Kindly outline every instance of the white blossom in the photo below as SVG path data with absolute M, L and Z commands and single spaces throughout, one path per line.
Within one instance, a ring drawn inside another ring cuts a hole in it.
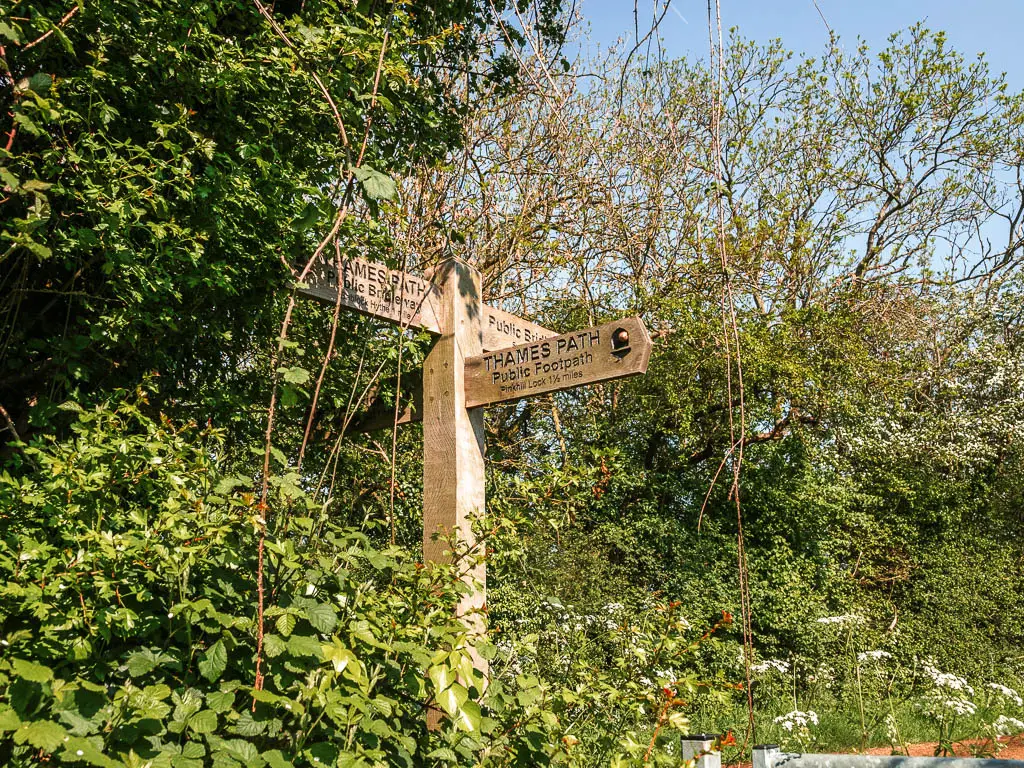
M 923 666 L 924 672 L 929 676 L 936 687 L 949 691 L 966 693 L 969 697 L 974 695 L 974 689 L 969 685 L 965 679 L 954 674 L 950 673 L 941 672 L 931 665 L 926 662 Z
M 1015 718 L 1004 715 L 1000 715 L 993 725 L 996 732 L 1001 735 L 1014 735 L 1024 731 L 1024 722 Z
M 817 714 L 813 711 L 806 711 L 795 710 L 775 718 L 773 723 L 780 724 L 786 731 L 791 732 L 795 729 L 808 729 L 812 725 L 817 726 L 819 721 Z
M 974 715 L 977 710 L 976 704 L 966 699 L 960 699 L 952 699 L 946 701 L 946 706 L 955 713 L 960 716 L 969 715 Z
M 987 687 L 995 691 L 1003 697 L 1013 702 L 1018 706 L 1024 706 L 1024 700 L 1017 691 L 1013 689 L 998 683 L 988 683 Z
M 880 660 L 893 658 L 891 654 L 883 650 L 873 650 L 860 653 L 858 655 L 858 661 L 863 662 L 869 660 Z
M 855 625 L 863 623 L 863 617 L 857 614 L 847 614 L 835 616 L 823 617 L 816 620 L 818 624 Z
M 790 670 L 790 663 L 784 660 L 776 659 L 769 659 L 751 666 L 751 671 L 758 674 L 766 673 L 773 670 L 786 675 Z

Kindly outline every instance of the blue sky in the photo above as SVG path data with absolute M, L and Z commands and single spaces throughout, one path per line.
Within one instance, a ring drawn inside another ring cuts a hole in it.
M 1014 90 L 1024 90 L 1024 0 L 817 0 L 821 15 L 812 0 L 720 0 L 723 30 L 736 25 L 744 37 L 763 42 L 778 37 L 786 47 L 798 53 L 819 54 L 824 50 L 828 37 L 825 20 L 847 47 L 854 47 L 858 35 L 864 38 L 873 51 L 883 47 L 889 34 L 922 20 L 933 30 L 945 30 L 952 46 L 970 59 L 983 51 L 994 73 L 1006 72 L 1009 85 Z M 707 56 L 707 0 L 674 0 L 661 26 L 664 47 L 670 56 L 688 55 Z M 633 35 L 633 0 L 577 0 L 591 28 L 593 39 L 607 45 L 621 36 Z M 638 0 L 641 34 L 649 27 L 654 0 Z

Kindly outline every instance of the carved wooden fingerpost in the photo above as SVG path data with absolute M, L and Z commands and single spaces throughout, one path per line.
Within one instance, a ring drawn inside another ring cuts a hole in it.
M 425 562 L 451 562 L 450 541 L 453 537 L 470 552 L 457 566 L 478 588 L 470 589 L 458 604 L 458 612 L 473 633 L 485 632 L 486 570 L 471 523 L 485 511 L 483 406 L 645 373 L 651 350 L 651 340 L 640 318 L 627 318 L 562 335 L 497 308 L 483 304 L 479 271 L 457 258 L 441 263 L 431 281 L 363 259 L 351 258 L 336 264 L 323 258 L 310 273 L 310 283 L 298 286 L 299 294 L 407 327 L 415 327 L 439 336 L 424 362 L 420 403 L 415 401 L 397 421 L 401 424 L 422 418 L 424 434 L 423 549 Z M 363 428 L 396 427 L 390 408 L 382 418 L 370 418 Z M 488 663 L 473 651 L 474 666 L 487 678 Z M 430 710 L 427 724 L 433 728 L 440 722 L 440 710 Z
M 424 561 L 447 562 L 450 558 L 448 538 L 455 532 L 461 544 L 470 548 L 471 555 L 480 555 L 471 526 L 473 518 L 483 514 L 485 505 L 484 446 L 484 413 L 482 407 L 466 408 L 466 359 L 482 354 L 482 324 L 481 279 L 478 271 L 462 260 L 451 259 L 440 264 L 433 281 L 435 287 L 434 308 L 441 334 L 424 361 L 423 376 L 424 483 L 423 498 L 424 539 Z M 484 631 L 485 569 L 482 559 L 466 573 L 480 586 L 461 598 L 457 612 L 476 630 Z M 475 667 L 487 675 L 487 662 L 481 658 L 474 658 Z

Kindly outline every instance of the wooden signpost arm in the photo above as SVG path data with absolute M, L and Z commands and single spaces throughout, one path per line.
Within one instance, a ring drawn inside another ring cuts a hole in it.
M 338 266 L 324 260 L 314 271 L 309 285 L 299 285 L 299 294 L 334 304 L 340 295 L 341 306 L 397 324 L 439 335 L 423 364 L 421 398 L 406 399 L 407 408 L 396 417 L 393 409 L 370 411 L 359 426 L 366 430 L 422 419 L 424 454 L 423 519 L 423 562 L 453 562 L 453 538 L 458 547 L 457 569 L 471 584 L 456 609 L 472 634 L 485 633 L 486 575 L 482 549 L 472 529 L 473 521 L 485 513 L 484 406 L 646 372 L 652 341 L 640 318 L 627 318 L 562 335 L 482 302 L 480 273 L 464 261 L 452 258 L 440 264 L 430 281 L 355 257 Z M 475 669 L 488 679 L 488 662 L 471 650 Z M 428 710 L 427 727 L 438 727 L 441 710 Z
M 461 545 L 470 547 L 473 555 L 479 555 L 471 525 L 473 518 L 483 514 L 485 506 L 484 447 L 483 408 L 466 409 L 465 360 L 482 354 L 481 285 L 479 272 L 461 260 L 451 259 L 440 265 L 434 276 L 435 310 L 441 334 L 424 361 L 422 409 L 423 418 L 424 470 L 423 508 L 425 561 L 450 561 L 449 544 L 438 536 L 457 534 Z M 482 560 L 467 573 L 480 586 L 465 595 L 459 605 L 459 614 L 480 631 L 484 626 L 483 608 L 485 601 L 485 568 Z M 486 660 L 474 659 L 476 666 L 486 675 Z

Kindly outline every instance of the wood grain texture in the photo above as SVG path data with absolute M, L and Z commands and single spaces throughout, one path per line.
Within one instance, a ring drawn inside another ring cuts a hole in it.
M 339 289 L 342 307 L 370 316 L 437 334 L 440 330 L 432 300 L 435 292 L 431 282 L 402 271 L 389 269 L 384 265 L 357 258 L 342 260 L 340 276 L 334 258 L 325 256 L 314 265 L 307 279 L 307 285 L 298 289 L 298 294 L 332 305 L 336 302 Z
M 646 373 L 652 342 L 641 318 L 631 317 L 566 334 L 562 334 L 531 343 L 488 352 L 468 359 L 465 372 L 466 403 L 469 408 L 562 390 L 602 381 Z
M 424 361 L 423 373 L 424 487 L 423 493 L 424 535 L 424 561 L 451 561 L 450 544 L 442 538 L 457 533 L 460 543 L 474 554 L 480 554 L 471 525 L 473 519 L 483 514 L 485 509 L 483 409 L 467 409 L 465 395 L 465 361 L 482 352 L 480 273 L 464 262 L 453 259 L 443 263 L 434 274 L 437 315 L 442 333 Z M 460 600 L 459 613 L 473 627 L 482 631 L 484 624 L 483 608 L 486 598 L 485 569 L 482 561 L 466 573 L 479 586 Z M 474 664 L 486 674 L 487 662 L 477 657 Z
M 333 257 L 325 255 L 311 269 L 305 286 L 297 289 L 298 294 L 334 306 L 340 286 L 342 307 L 359 313 L 437 334 L 441 333 L 438 317 L 439 309 L 436 305 L 439 293 L 433 286 L 433 281 L 359 258 L 342 260 L 340 277 Z M 482 344 L 485 351 L 520 344 L 555 335 L 554 331 L 495 307 L 482 304 Z
M 555 336 L 556 332 L 503 310 L 484 304 L 483 309 L 482 327 L 483 337 L 483 351 L 495 350 L 515 345 L 530 343 L 539 339 Z

